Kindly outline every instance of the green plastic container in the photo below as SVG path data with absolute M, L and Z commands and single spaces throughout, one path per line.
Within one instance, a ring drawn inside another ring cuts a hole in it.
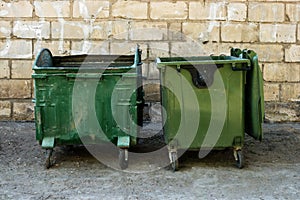
M 263 82 L 258 62 L 256 53 L 249 50 L 231 49 L 231 56 L 190 57 L 157 58 L 157 66 L 160 72 L 161 88 L 161 102 L 164 109 L 163 114 L 165 140 L 169 147 L 169 152 L 170 162 L 173 170 L 177 170 L 178 166 L 178 149 L 199 150 L 199 156 L 204 158 L 208 149 L 223 149 L 229 147 L 234 148 L 234 156 L 239 168 L 243 168 L 243 157 L 241 149 L 243 148 L 245 132 L 259 140 L 262 140 L 262 127 L 264 111 Z
M 47 49 L 43 49 L 37 57 L 33 67 L 34 72 L 32 76 L 34 80 L 35 106 L 36 139 L 41 144 L 42 148 L 50 150 L 46 161 L 47 169 L 51 166 L 51 157 L 52 149 L 58 145 L 97 144 L 104 141 L 113 143 L 120 148 L 120 162 L 121 168 L 126 168 L 128 163 L 128 154 L 127 150 L 130 146 L 135 144 L 139 129 L 142 124 L 143 106 L 144 101 L 143 97 L 141 63 L 141 52 L 137 47 L 135 55 L 86 55 L 62 56 L 52 56 L 51 52 Z

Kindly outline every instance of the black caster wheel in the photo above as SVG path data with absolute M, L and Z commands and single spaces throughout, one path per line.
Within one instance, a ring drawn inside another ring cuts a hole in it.
M 176 152 L 172 152 L 171 155 L 171 160 L 172 158 L 171 163 L 171 168 L 173 172 L 178 171 L 179 167 L 179 164 L 177 154 Z
M 237 157 L 236 164 L 237 168 L 239 168 L 240 169 L 244 167 L 244 159 L 243 154 L 241 150 L 239 150 L 236 152 L 237 154 L 236 153 Z
M 53 152 L 53 149 L 48 149 L 47 148 L 46 153 L 45 168 L 48 169 L 52 166 L 53 166 L 53 162 L 54 164 L 52 156 Z
M 119 152 L 119 165 L 122 170 L 127 168 L 128 166 L 128 149 L 120 149 Z

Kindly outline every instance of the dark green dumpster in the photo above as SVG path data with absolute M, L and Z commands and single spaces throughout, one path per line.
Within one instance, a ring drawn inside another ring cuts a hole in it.
M 160 72 L 161 88 L 161 102 L 165 112 L 162 112 L 165 140 L 168 145 L 170 162 L 173 170 L 177 170 L 178 166 L 178 153 L 180 149 L 189 150 L 199 150 L 199 157 L 203 157 L 212 149 L 223 149 L 229 147 L 233 148 L 237 167 L 243 168 L 243 160 L 242 150 L 245 132 L 258 140 L 262 140 L 262 127 L 264 111 L 263 81 L 256 53 L 250 50 L 231 49 L 231 56 L 214 56 L 157 58 L 157 66 Z
M 34 80 L 36 137 L 43 148 L 49 151 L 46 161 L 46 168 L 51 167 L 51 155 L 54 147 L 60 145 L 69 145 L 86 144 L 97 144 L 104 141 L 113 143 L 120 148 L 119 162 L 122 169 L 126 168 L 128 164 L 128 148 L 136 143 L 137 135 L 142 124 L 143 100 L 142 78 L 141 67 L 141 52 L 138 47 L 134 55 L 85 55 L 63 56 L 52 56 L 51 52 L 47 49 L 43 49 L 37 57 L 33 67 L 34 72 L 32 76 Z

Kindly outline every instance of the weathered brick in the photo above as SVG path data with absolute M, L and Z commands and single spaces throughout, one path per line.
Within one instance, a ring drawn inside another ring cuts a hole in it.
M 291 45 L 290 47 L 285 49 L 285 61 L 288 62 L 300 62 L 300 45 Z
M 12 116 L 14 120 L 33 120 L 34 118 L 34 105 L 33 103 L 21 102 L 17 102 L 13 103 L 13 116 Z
M 111 42 L 110 45 L 110 54 L 125 55 L 133 55 L 135 53 L 136 49 L 137 43 L 133 42 Z M 148 48 L 147 44 L 139 43 L 140 48 L 143 52 L 142 53 L 142 60 L 145 60 L 147 57 L 147 48 Z
M 168 35 L 168 39 L 171 40 L 180 40 L 182 39 L 181 26 L 182 28 L 181 23 L 178 23 L 174 22 L 176 23 L 171 23 L 169 24 Z
M 29 79 L 31 78 L 32 70 L 32 61 L 18 60 L 13 60 L 12 63 L 11 74 L 12 78 L 25 78 Z
M 73 6 L 73 17 L 78 18 L 82 17 L 82 18 L 86 19 L 90 19 L 105 18 L 109 17 L 109 1 L 95 1 L 89 0 L 85 1 L 79 0 L 75 0 Z
M 163 22 L 132 22 L 131 26 L 130 27 L 129 35 L 131 40 L 163 40 L 167 39 L 167 34 L 168 32 L 167 27 L 167 23 Z
M 300 0 L 268 0 L 268 2 L 297 2 Z M 250 2 L 266 2 L 266 0 L 247 0 Z
M 148 48 L 149 54 L 149 59 L 153 60 L 157 58 L 158 57 L 168 57 L 169 55 L 169 44 L 166 42 L 152 42 L 150 43 L 149 44 L 149 50 Z
M 257 25 L 253 23 L 246 24 L 236 23 L 222 23 L 221 34 L 221 40 L 227 42 L 254 42 L 258 41 L 258 25 Z
M 0 120 L 7 119 L 11 116 L 11 103 L 8 101 L 0 101 Z
M 70 17 L 70 1 L 62 1 L 64 0 L 56 1 L 49 1 L 35 0 L 34 3 L 35 10 L 35 14 L 39 17 L 52 17 L 50 18 L 59 17 Z
M 88 40 L 84 41 L 74 41 L 72 42 L 71 53 L 72 55 L 81 54 L 109 54 L 109 42 L 107 41 L 91 41 Z
M 226 6 L 224 2 L 215 2 L 211 3 L 207 2 L 190 2 L 189 7 L 189 18 L 192 19 L 201 19 L 220 20 L 225 20 L 226 18 Z
M 176 1 L 178 2 L 150 2 L 150 17 L 153 19 L 186 19 L 188 15 L 188 8 L 186 2 Z
M 272 3 L 260 2 L 262 3 L 254 2 L 253 3 L 249 3 L 248 12 L 249 12 L 248 15 L 249 21 L 268 22 L 283 22 L 285 18 L 284 13 L 284 4 L 282 3 Z
M 55 40 L 37 40 L 34 44 L 34 55 L 36 55 L 44 48 L 46 48 L 50 50 L 53 56 L 60 55 L 68 55 L 70 52 L 70 42 L 66 40 L 59 40 L 61 41 Z
M 0 40 L 0 58 L 11 58 L 15 59 L 20 58 L 32 58 L 32 45 L 31 41 L 25 40 L 17 40 L 7 39 L 5 40 Z
M 159 78 L 159 71 L 156 66 L 154 62 L 150 62 L 148 65 L 148 70 L 147 79 L 154 79 L 158 80 Z
M 31 89 L 32 83 L 31 85 L 31 80 L 0 80 L 0 99 L 3 98 L 30 98 L 31 96 Z
M 133 1 L 132 1 L 119 0 L 114 3 L 112 3 L 112 16 L 120 18 L 133 19 L 147 19 L 148 13 L 148 6 L 147 2 Z
M 50 24 L 49 22 L 41 21 L 15 21 L 13 27 L 13 33 L 16 37 L 23 38 L 37 38 L 42 39 L 40 38 L 47 39 L 50 37 Z
M 260 41 L 263 42 L 275 42 L 292 43 L 296 42 L 296 25 L 290 24 L 261 24 L 260 27 Z
M 296 82 L 300 80 L 300 65 L 296 64 L 288 63 L 268 63 L 264 64 L 264 79 L 265 81 L 278 82 Z
M 91 38 L 94 39 L 106 39 L 110 38 L 119 39 L 128 39 L 129 23 L 130 22 L 124 21 L 107 21 L 103 22 L 98 22 L 94 24 L 93 29 L 91 33 Z
M 9 21 L 1 21 L 0 34 L 0 39 L 2 38 L 6 38 L 10 37 L 12 31 L 11 29 L 11 25 Z
M 253 50 L 257 53 L 259 61 L 264 62 L 281 62 L 283 59 L 283 47 L 280 45 L 264 44 L 266 45 L 260 44 L 243 44 L 240 48 L 244 48 Z
M 0 78 L 10 78 L 10 74 L 9 63 L 7 60 L 0 60 Z
M 217 22 L 213 22 L 209 23 L 183 23 L 182 26 L 182 31 L 184 35 L 184 36 L 189 37 L 193 40 L 201 42 L 215 41 L 219 41 L 219 36 L 220 24 Z
M 281 89 L 281 100 L 284 101 L 293 101 L 297 99 L 298 100 L 300 100 L 300 83 L 291 83 L 287 84 L 282 84 Z
M 115 39 L 124 39 L 128 40 L 129 30 L 129 22 L 127 21 L 113 21 L 115 22 L 111 22 L 111 28 L 109 33 L 109 37 L 111 37 Z
M 142 75 L 143 77 L 147 77 L 148 71 L 148 67 L 147 63 L 143 62 L 142 67 Z M 145 78 L 145 80 L 146 80 L 146 79 Z M 144 82 L 143 83 L 144 85 Z
M 159 82 L 157 82 L 154 80 L 145 80 L 144 83 L 145 83 L 143 87 L 145 93 L 145 97 L 144 97 L 147 102 L 159 102 L 160 100 L 160 86 Z
M 264 97 L 265 101 L 279 101 L 279 84 L 269 83 L 264 83 Z
M 284 122 L 299 121 L 300 110 L 300 106 L 299 103 L 295 102 L 265 102 L 265 114 L 266 120 L 273 122 Z
M 102 21 L 104 22 L 99 22 L 95 23 L 92 29 L 90 36 L 90 38 L 95 39 L 108 39 L 109 33 L 110 31 L 111 33 L 111 23 L 110 23 L 106 21 Z
M 287 4 L 286 7 L 286 16 L 288 17 L 289 21 L 295 22 L 299 22 L 300 20 L 300 5 L 298 0 L 298 4 Z
M 176 56 L 195 56 L 204 55 L 205 51 L 202 43 L 196 42 L 192 40 L 187 40 L 189 41 L 181 42 L 174 42 L 170 44 L 170 48 L 171 56 L 175 57 Z
M 297 40 L 300 41 L 300 25 L 298 23 L 297 36 Z
M 208 43 L 201 46 L 203 51 L 203 54 L 201 55 L 206 56 L 215 55 L 217 56 L 222 54 L 225 55 L 229 55 L 230 53 L 231 48 L 236 47 L 237 47 L 236 44 L 226 43 Z
M 31 5 L 30 1 L 11 1 L 5 2 L 7 1 L 1 1 L 1 4 L 0 17 L 16 17 L 14 18 L 23 17 L 32 17 L 33 10 L 33 6 Z
M 53 22 L 52 25 L 52 37 L 58 39 L 56 38 L 71 39 L 79 39 L 88 38 L 90 33 L 90 25 L 86 23 L 82 22 L 77 22 L 68 21 L 64 22 Z
M 247 16 L 247 5 L 244 3 L 229 3 L 227 7 L 228 11 L 228 20 L 233 21 L 245 21 Z

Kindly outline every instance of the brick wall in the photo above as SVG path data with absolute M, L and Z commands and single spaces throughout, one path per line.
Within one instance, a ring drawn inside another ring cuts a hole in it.
M 0 120 L 27 120 L 33 119 L 33 105 L 30 101 L 33 97 L 33 82 L 31 78 L 31 67 L 37 53 L 44 47 L 48 48 L 56 55 L 65 55 L 87 53 L 115 54 L 114 53 L 126 54 L 135 47 L 136 42 L 140 44 L 143 51 L 143 73 L 147 77 L 146 96 L 148 100 L 158 100 L 158 87 L 149 85 L 158 82 L 158 73 L 152 61 L 158 56 L 193 55 L 228 54 L 230 47 L 249 48 L 254 50 L 258 53 L 265 81 L 266 118 L 272 121 L 300 121 L 300 0 L 229 0 L 225 1 L 183 0 L 176 1 L 166 0 L 112 0 L 108 1 L 86 0 L 63 0 L 59 1 L 49 0 L 13 0 L 0 0 Z

